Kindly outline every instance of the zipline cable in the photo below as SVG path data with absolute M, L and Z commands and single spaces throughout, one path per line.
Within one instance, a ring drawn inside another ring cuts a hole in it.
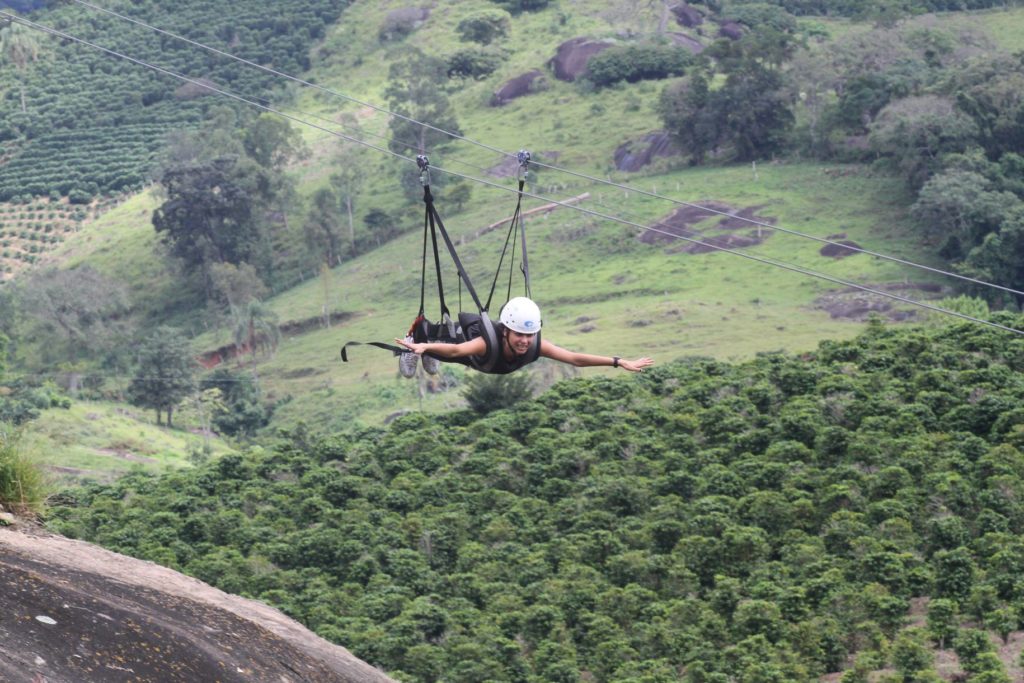
M 954 317 L 1024 336 L 1024 330 L 1019 330 L 993 322 L 847 281 L 779 260 L 756 256 L 631 221 L 617 216 L 605 214 L 561 201 L 522 191 L 522 196 L 571 209 L 591 216 L 624 224 L 641 230 L 648 231 L 697 244 L 712 250 L 729 253 L 750 260 L 856 289 Z M 241 96 L 124 54 L 7 12 L 0 9 L 0 17 L 7 17 L 22 24 L 65 39 L 97 49 L 109 55 L 114 56 L 256 107 L 364 146 L 407 161 L 415 161 L 408 157 L 304 120 Z M 455 177 L 505 191 L 517 191 L 491 181 L 432 166 L 432 169 Z
M 568 174 L 594 183 L 601 184 L 685 207 L 694 208 L 724 217 L 738 220 L 761 227 L 826 244 L 857 253 L 861 253 L 959 280 L 1024 297 L 1024 291 L 990 282 L 853 245 L 831 240 L 777 225 L 647 191 L 642 189 L 534 160 L 533 164 L 537 167 Z M 72 0 L 77 4 L 112 16 L 230 59 L 331 95 L 400 119 L 504 156 L 514 158 L 516 154 L 406 116 L 390 111 L 385 108 L 248 60 L 106 8 L 100 7 L 85 0 Z

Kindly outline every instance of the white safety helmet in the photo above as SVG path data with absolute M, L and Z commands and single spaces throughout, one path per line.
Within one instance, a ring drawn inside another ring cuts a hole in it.
M 532 334 L 540 331 L 542 322 L 539 308 L 531 299 L 524 297 L 516 297 L 509 300 L 502 309 L 500 315 L 500 322 L 507 328 L 516 332 L 526 334 Z

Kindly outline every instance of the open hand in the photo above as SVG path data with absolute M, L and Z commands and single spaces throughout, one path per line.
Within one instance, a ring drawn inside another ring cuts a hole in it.
M 422 343 L 408 342 L 404 339 L 395 338 L 395 342 L 402 346 L 419 355 L 422 355 L 426 349 L 426 344 Z
M 630 361 L 621 359 L 620 358 L 618 366 L 631 372 L 642 372 L 644 368 L 653 365 L 654 361 L 650 358 L 646 357 Z

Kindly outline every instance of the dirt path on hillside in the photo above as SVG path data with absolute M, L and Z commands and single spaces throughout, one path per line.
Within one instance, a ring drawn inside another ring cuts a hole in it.
M 144 682 L 163 683 L 206 681 L 236 682 L 271 681 L 282 683 L 394 683 L 391 678 L 263 603 L 234 596 L 159 565 L 119 555 L 90 544 L 20 526 L 16 529 L 0 527 L 0 680 L 16 683 Z

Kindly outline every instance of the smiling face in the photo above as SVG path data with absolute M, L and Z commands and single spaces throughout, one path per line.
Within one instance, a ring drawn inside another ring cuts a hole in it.
M 536 333 L 522 333 L 507 329 L 505 337 L 508 347 L 515 355 L 520 356 L 526 354 L 529 350 Z

